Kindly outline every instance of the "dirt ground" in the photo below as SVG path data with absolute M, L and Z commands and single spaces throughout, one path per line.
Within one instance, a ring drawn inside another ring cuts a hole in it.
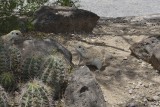
M 152 36 L 158 36 L 160 33 L 160 26 L 155 24 L 146 24 L 144 25 L 135 23 L 133 24 L 129 22 L 119 21 L 112 19 L 113 20 L 106 19 L 108 20 L 100 20 L 98 24 L 94 30 L 93 29 L 93 34 L 82 34 L 80 35 L 72 34 L 70 39 L 64 39 L 63 44 L 73 53 L 73 61 L 76 66 L 77 62 L 77 56 L 74 49 L 75 44 L 80 43 L 87 47 L 93 48 L 99 51 L 103 49 L 107 52 L 109 57 L 108 60 L 109 65 L 103 70 L 98 73 L 94 72 L 97 80 L 100 85 L 104 95 L 105 101 L 109 103 L 110 107 L 125 107 L 127 103 L 129 107 L 160 107 L 160 73 L 156 70 L 149 64 L 140 59 L 135 58 L 135 57 L 130 55 L 129 47 L 136 42 L 138 42 L 147 37 Z

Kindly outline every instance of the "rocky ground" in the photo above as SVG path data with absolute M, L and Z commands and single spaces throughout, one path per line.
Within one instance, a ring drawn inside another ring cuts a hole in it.
M 74 49 L 75 44 L 80 43 L 88 47 L 95 48 L 93 49 L 100 50 L 104 49 L 108 54 L 108 61 L 109 65 L 103 70 L 99 73 L 92 71 L 96 74 L 96 78 L 102 89 L 105 99 L 110 105 L 112 107 L 122 107 L 128 105 L 128 107 L 133 107 L 133 105 L 139 105 L 135 107 L 160 107 L 160 73 L 156 70 L 148 63 L 140 59 L 134 58 L 136 57 L 130 55 L 129 47 L 133 44 L 140 41 L 145 38 L 152 36 L 158 36 L 160 33 L 160 26 L 156 20 L 152 21 L 152 17 L 148 19 L 143 17 L 130 17 L 126 18 L 107 19 L 99 20 L 99 22 L 95 29 L 93 30 L 93 34 L 88 34 L 74 35 L 76 34 L 69 35 L 65 35 L 65 39 L 61 39 L 58 37 L 65 46 L 72 52 L 73 56 L 73 60 L 74 64 L 77 64 L 77 56 Z
M 107 61 L 108 65 L 104 69 L 99 72 L 91 71 L 94 73 L 97 80 L 102 90 L 104 95 L 105 101 L 109 103 L 109 107 L 126 107 L 124 106 L 131 107 L 160 107 L 160 72 L 156 70 L 148 63 L 140 59 L 138 59 L 131 55 L 130 46 L 135 43 L 141 41 L 141 40 L 150 36 L 160 36 L 160 20 L 159 15 L 149 15 L 151 16 L 136 17 L 110 18 L 100 19 L 97 25 L 94 29 L 92 34 L 49 34 L 48 36 L 54 37 L 58 41 L 64 45 L 64 46 L 70 50 L 73 56 L 73 62 L 76 66 L 78 64 L 78 60 L 77 55 L 75 51 L 75 45 L 80 43 L 87 47 L 95 49 L 99 51 L 104 50 L 107 54 Z M 38 36 L 46 37 L 46 34 L 38 34 Z

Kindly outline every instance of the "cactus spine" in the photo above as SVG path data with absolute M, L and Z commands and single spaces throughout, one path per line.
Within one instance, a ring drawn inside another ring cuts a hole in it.
M 7 91 L 11 90 L 15 88 L 15 80 L 14 75 L 10 72 L 3 72 L 0 76 L 0 83 Z
M 23 91 L 21 95 L 20 96 L 20 100 L 19 98 L 20 103 L 19 107 L 52 107 L 52 103 L 53 105 L 51 98 L 52 92 L 51 94 L 51 89 L 47 86 L 45 85 L 41 82 L 37 80 L 33 80 L 32 82 L 28 82 L 22 90 Z
M 42 58 L 39 56 L 40 57 L 36 56 L 30 56 L 28 57 L 24 60 L 22 66 L 21 67 L 22 73 L 23 71 L 22 76 L 22 80 L 27 80 L 32 78 L 32 79 L 39 74 L 42 61 Z
M 14 73 L 19 72 L 20 68 L 21 60 L 22 60 L 21 56 L 21 52 L 20 51 L 17 47 L 13 46 L 10 46 L 8 52 L 9 50 L 8 54 L 10 55 L 8 55 L 10 58 L 10 66 L 12 71 L 14 71 Z
M 43 65 L 42 76 L 41 74 L 40 78 L 44 83 L 48 84 L 54 88 L 55 89 L 55 93 L 54 97 L 57 98 L 58 98 L 62 95 L 60 95 L 62 90 L 63 89 L 61 89 L 64 82 L 65 82 L 65 79 L 66 75 L 65 70 L 67 70 L 67 68 L 65 68 L 63 61 L 52 55 L 48 56 L 50 57 L 47 57 Z
M 10 65 L 9 64 L 9 60 L 7 59 L 9 59 L 7 55 L 7 52 L 3 43 L 1 39 L 0 42 L 0 73 L 7 71 L 9 71 Z

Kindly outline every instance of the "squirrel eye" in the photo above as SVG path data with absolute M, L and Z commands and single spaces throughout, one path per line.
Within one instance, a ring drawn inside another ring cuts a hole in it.
M 15 34 L 18 35 L 18 33 Z
M 78 47 L 81 48 L 81 46 Z

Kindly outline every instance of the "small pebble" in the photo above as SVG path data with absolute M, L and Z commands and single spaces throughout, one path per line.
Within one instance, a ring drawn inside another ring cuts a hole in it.
M 125 57 L 124 56 L 123 60 L 127 60 L 129 58 Z
M 129 92 L 129 94 L 132 94 L 133 93 L 133 89 L 130 89 Z
M 156 101 L 160 100 L 160 97 L 156 95 L 157 96 L 153 96 L 152 98 L 155 102 Z
M 146 88 L 149 88 L 149 85 L 148 84 L 144 84 L 145 89 Z

